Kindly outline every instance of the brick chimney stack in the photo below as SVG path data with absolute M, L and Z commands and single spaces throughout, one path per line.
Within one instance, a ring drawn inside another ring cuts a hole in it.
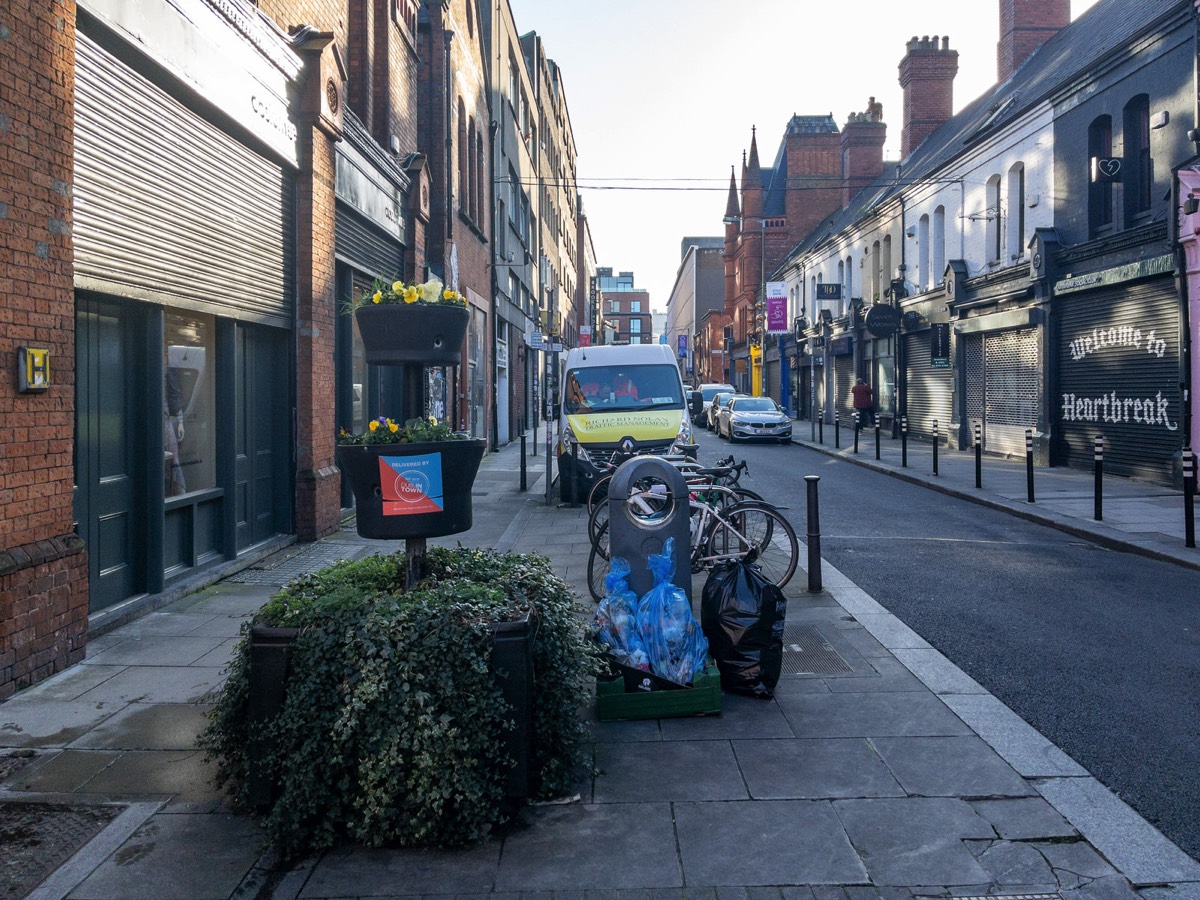
M 859 113 L 850 113 L 841 135 L 842 171 L 842 207 L 846 208 L 858 193 L 883 172 L 883 149 L 886 137 L 886 125 L 883 121 L 882 104 L 870 96 L 867 111 Z
M 1070 0 L 1000 0 L 1000 37 L 997 49 L 999 83 L 1003 83 L 1045 42 L 1070 22 Z
M 903 91 L 902 157 L 906 158 L 934 131 L 951 118 L 953 108 L 953 81 L 958 69 L 958 51 L 949 49 L 949 38 L 936 36 L 919 38 L 915 36 L 906 44 L 907 52 L 899 67 L 899 81 Z

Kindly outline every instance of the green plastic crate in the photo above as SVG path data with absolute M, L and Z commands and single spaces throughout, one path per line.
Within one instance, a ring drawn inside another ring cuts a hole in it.
M 597 717 L 602 721 L 629 719 L 650 719 L 719 714 L 721 710 L 721 692 L 719 671 L 711 661 L 703 673 L 695 678 L 691 688 L 677 690 L 627 691 L 623 677 L 597 680 Z

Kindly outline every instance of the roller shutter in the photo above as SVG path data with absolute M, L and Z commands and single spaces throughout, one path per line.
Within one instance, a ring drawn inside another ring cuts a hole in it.
M 225 133 L 80 33 L 77 37 L 75 144 L 75 277 L 79 287 L 245 320 L 289 326 L 294 291 L 293 178 L 281 164 L 268 160 Z
M 852 389 L 855 383 L 854 362 L 853 355 L 847 354 L 834 357 L 835 386 L 837 409 L 836 414 L 848 420 L 852 419 L 854 411 Z
M 335 220 L 335 244 L 337 257 L 361 271 L 375 273 L 384 278 L 403 279 L 403 246 L 394 239 L 372 226 L 362 217 L 347 208 L 342 204 L 338 204 Z
M 949 435 L 953 414 L 953 371 L 948 368 L 934 368 L 931 363 L 930 332 L 925 331 L 905 335 L 905 356 L 908 370 L 907 383 L 907 409 L 909 433 L 932 436 L 933 422 L 937 421 L 940 435 Z
M 967 441 L 973 441 L 974 423 L 981 423 L 984 448 L 990 452 L 1023 455 L 1025 451 L 1025 429 L 1037 430 L 1040 421 L 1042 384 L 1039 327 L 965 335 L 961 337 L 964 363 L 966 415 L 968 427 Z
M 1179 303 L 1172 279 L 1159 279 L 1074 293 L 1061 297 L 1057 408 L 1055 414 L 1059 440 L 1054 444 L 1057 463 L 1091 469 L 1095 435 L 1105 435 L 1104 471 L 1169 484 L 1173 476 L 1173 458 L 1183 444 L 1180 380 Z

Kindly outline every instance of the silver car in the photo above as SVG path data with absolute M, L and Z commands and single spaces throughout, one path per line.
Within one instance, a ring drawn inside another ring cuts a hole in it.
M 714 394 L 707 408 L 706 417 L 706 426 L 708 430 L 715 430 L 717 425 L 718 410 L 724 401 L 735 394 L 735 391 L 721 391 Z
M 722 405 L 718 413 L 717 434 L 728 438 L 731 443 L 743 439 L 756 439 L 775 440 L 789 444 L 792 433 L 792 422 L 776 401 L 769 397 L 734 397 L 727 403 Z

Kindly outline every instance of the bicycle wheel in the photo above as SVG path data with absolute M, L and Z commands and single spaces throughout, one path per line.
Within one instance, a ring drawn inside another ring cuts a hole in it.
M 798 541 L 790 522 L 769 504 L 746 500 L 723 510 L 709 524 L 701 552 L 702 559 L 710 566 L 733 560 L 743 560 L 757 566 L 766 578 L 780 588 L 786 585 L 795 573 L 799 556 Z
M 590 516 L 598 506 L 604 505 L 607 499 L 608 489 L 613 475 L 610 473 L 599 478 L 593 485 L 588 494 L 587 501 L 587 506 Z
M 592 543 L 589 553 L 587 571 L 588 591 L 597 604 L 606 596 L 607 590 L 605 582 L 611 566 L 608 551 L 608 525 L 607 520 L 601 528 L 596 540 Z
M 589 514 L 588 526 L 589 543 L 596 544 L 597 536 L 602 527 L 607 528 L 609 516 L 608 502 L 600 502 Z

